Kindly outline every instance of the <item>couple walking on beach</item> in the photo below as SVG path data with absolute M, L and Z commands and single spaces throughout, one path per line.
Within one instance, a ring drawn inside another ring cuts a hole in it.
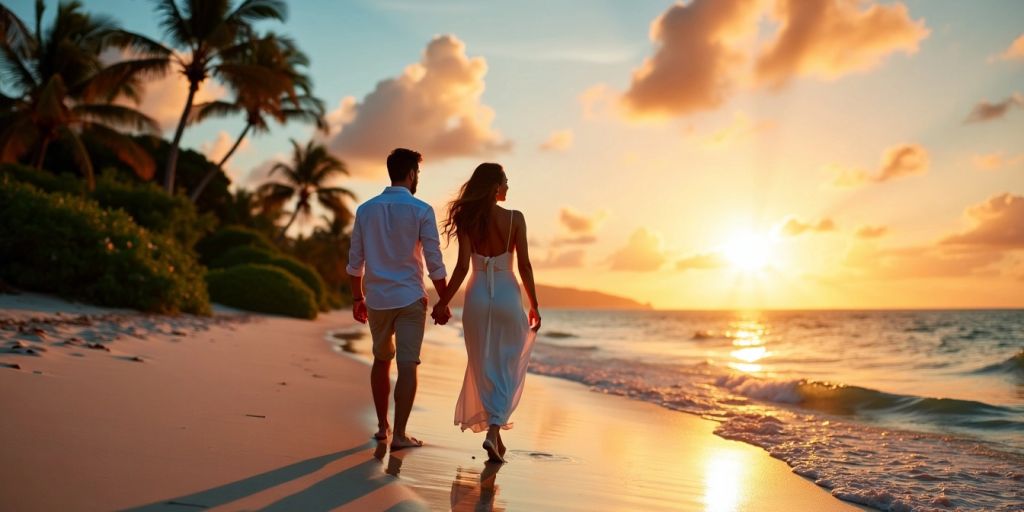
M 447 208 L 442 232 L 447 241 L 458 240 L 458 260 L 449 282 L 443 261 L 435 214 L 430 205 L 414 197 L 419 182 L 421 154 L 399 147 L 386 158 L 391 185 L 357 209 L 347 270 L 353 286 L 353 318 L 370 326 L 374 359 L 370 381 L 379 428 L 374 437 L 384 442 L 390 434 L 392 450 L 422 446 L 422 442 L 405 432 L 417 388 L 417 370 L 428 308 L 423 272 L 425 267 L 439 297 L 430 314 L 436 324 L 445 324 L 452 316 L 449 304 L 465 279 L 470 274 L 463 308 L 462 321 L 468 360 L 463 385 L 456 405 L 454 421 L 462 430 L 487 431 L 483 446 L 491 462 L 504 462 L 505 447 L 499 431 L 510 428 L 509 418 L 519 402 L 533 343 L 541 322 L 527 244 L 526 225 L 523 213 L 498 206 L 505 198 L 510 186 L 503 167 L 495 163 L 481 163 Z M 393 433 L 388 424 L 391 360 L 397 360 L 398 376 L 394 389 L 395 409 Z M 530 303 L 529 316 L 524 312 L 520 288 L 512 269 L 513 253 Z

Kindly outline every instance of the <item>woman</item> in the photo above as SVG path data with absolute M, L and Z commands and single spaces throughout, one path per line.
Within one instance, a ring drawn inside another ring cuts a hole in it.
M 532 269 L 529 258 L 525 220 L 522 213 L 500 207 L 497 202 L 505 200 L 509 187 L 503 168 L 496 163 L 483 163 L 477 167 L 469 180 L 461 188 L 458 197 L 449 204 L 443 232 L 447 240 L 457 238 L 459 249 L 458 261 L 445 294 L 434 307 L 433 316 L 443 316 L 452 297 L 456 294 L 472 265 L 472 273 L 466 292 L 462 318 L 468 361 L 463 386 L 456 406 L 455 424 L 475 432 L 488 431 L 483 446 L 491 462 L 504 462 L 505 447 L 499 430 L 511 428 L 509 417 L 516 407 L 520 398 L 533 343 L 541 324 Z M 517 255 L 518 269 L 530 302 L 529 318 L 524 314 L 520 287 L 512 270 L 512 253 Z

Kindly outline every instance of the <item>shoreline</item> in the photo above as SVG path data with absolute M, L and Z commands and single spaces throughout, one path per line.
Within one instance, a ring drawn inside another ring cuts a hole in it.
M 501 433 L 509 450 L 506 465 L 487 464 L 481 445 L 484 435 L 460 431 L 453 421 L 454 407 L 465 367 L 465 351 L 455 329 L 427 326 L 417 396 L 409 426 L 410 434 L 424 440 L 425 447 L 392 453 L 385 459 L 387 468 L 426 500 L 434 510 L 659 510 L 875 510 L 838 499 L 759 447 L 715 436 L 716 422 L 630 398 L 598 393 L 575 381 L 529 373 L 518 410 L 512 416 L 514 427 Z M 360 325 L 339 330 L 336 352 L 367 365 L 371 362 L 369 335 Z
M 20 369 L 0 368 L 1 435 L 10 440 L 0 450 L 0 491 L 6 506 L 16 510 L 193 510 L 197 508 L 292 510 L 626 510 L 778 510 L 782 509 L 869 510 L 839 500 L 756 447 L 713 435 L 714 422 L 622 397 L 601 395 L 577 383 L 530 373 L 513 428 L 502 433 L 510 450 L 506 466 L 484 465 L 482 434 L 462 433 L 452 423 L 452 412 L 464 369 L 465 353 L 455 329 L 428 328 L 417 398 L 410 421 L 410 434 L 423 437 L 428 446 L 388 454 L 368 438 L 375 423 L 364 360 L 338 356 L 346 342 L 327 336 L 331 332 L 366 332 L 342 310 L 312 321 L 240 313 L 221 308 L 213 318 L 157 316 L 74 304 L 41 295 L 0 295 L 0 317 L 4 318 L 0 363 L 19 363 Z M 14 341 L 46 349 L 34 355 L 7 351 Z M 75 336 L 105 349 L 64 343 Z M 368 335 L 347 342 L 358 353 Z

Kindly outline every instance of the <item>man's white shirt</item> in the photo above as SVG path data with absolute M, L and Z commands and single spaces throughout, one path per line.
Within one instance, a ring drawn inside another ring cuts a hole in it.
M 406 187 L 389 186 L 379 195 L 363 203 L 357 210 L 352 234 L 347 273 L 354 276 L 362 276 L 367 306 L 373 309 L 393 309 L 407 306 L 427 295 L 424 280 L 424 261 L 431 281 L 447 277 L 439 242 L 439 236 L 433 209 L 429 204 L 414 197 Z

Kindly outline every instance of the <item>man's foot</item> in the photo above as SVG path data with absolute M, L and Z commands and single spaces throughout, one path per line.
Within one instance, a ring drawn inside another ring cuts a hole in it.
M 391 432 L 389 426 L 383 424 L 379 429 L 373 436 L 374 439 L 379 440 L 386 440 Z
M 423 442 L 411 436 L 400 436 L 396 434 L 393 438 L 390 446 L 393 451 L 402 449 L 419 447 L 423 446 Z
M 488 455 L 488 462 L 495 462 L 504 463 L 505 461 L 502 456 L 499 452 L 497 446 L 493 441 L 489 439 L 485 439 L 482 445 Z

